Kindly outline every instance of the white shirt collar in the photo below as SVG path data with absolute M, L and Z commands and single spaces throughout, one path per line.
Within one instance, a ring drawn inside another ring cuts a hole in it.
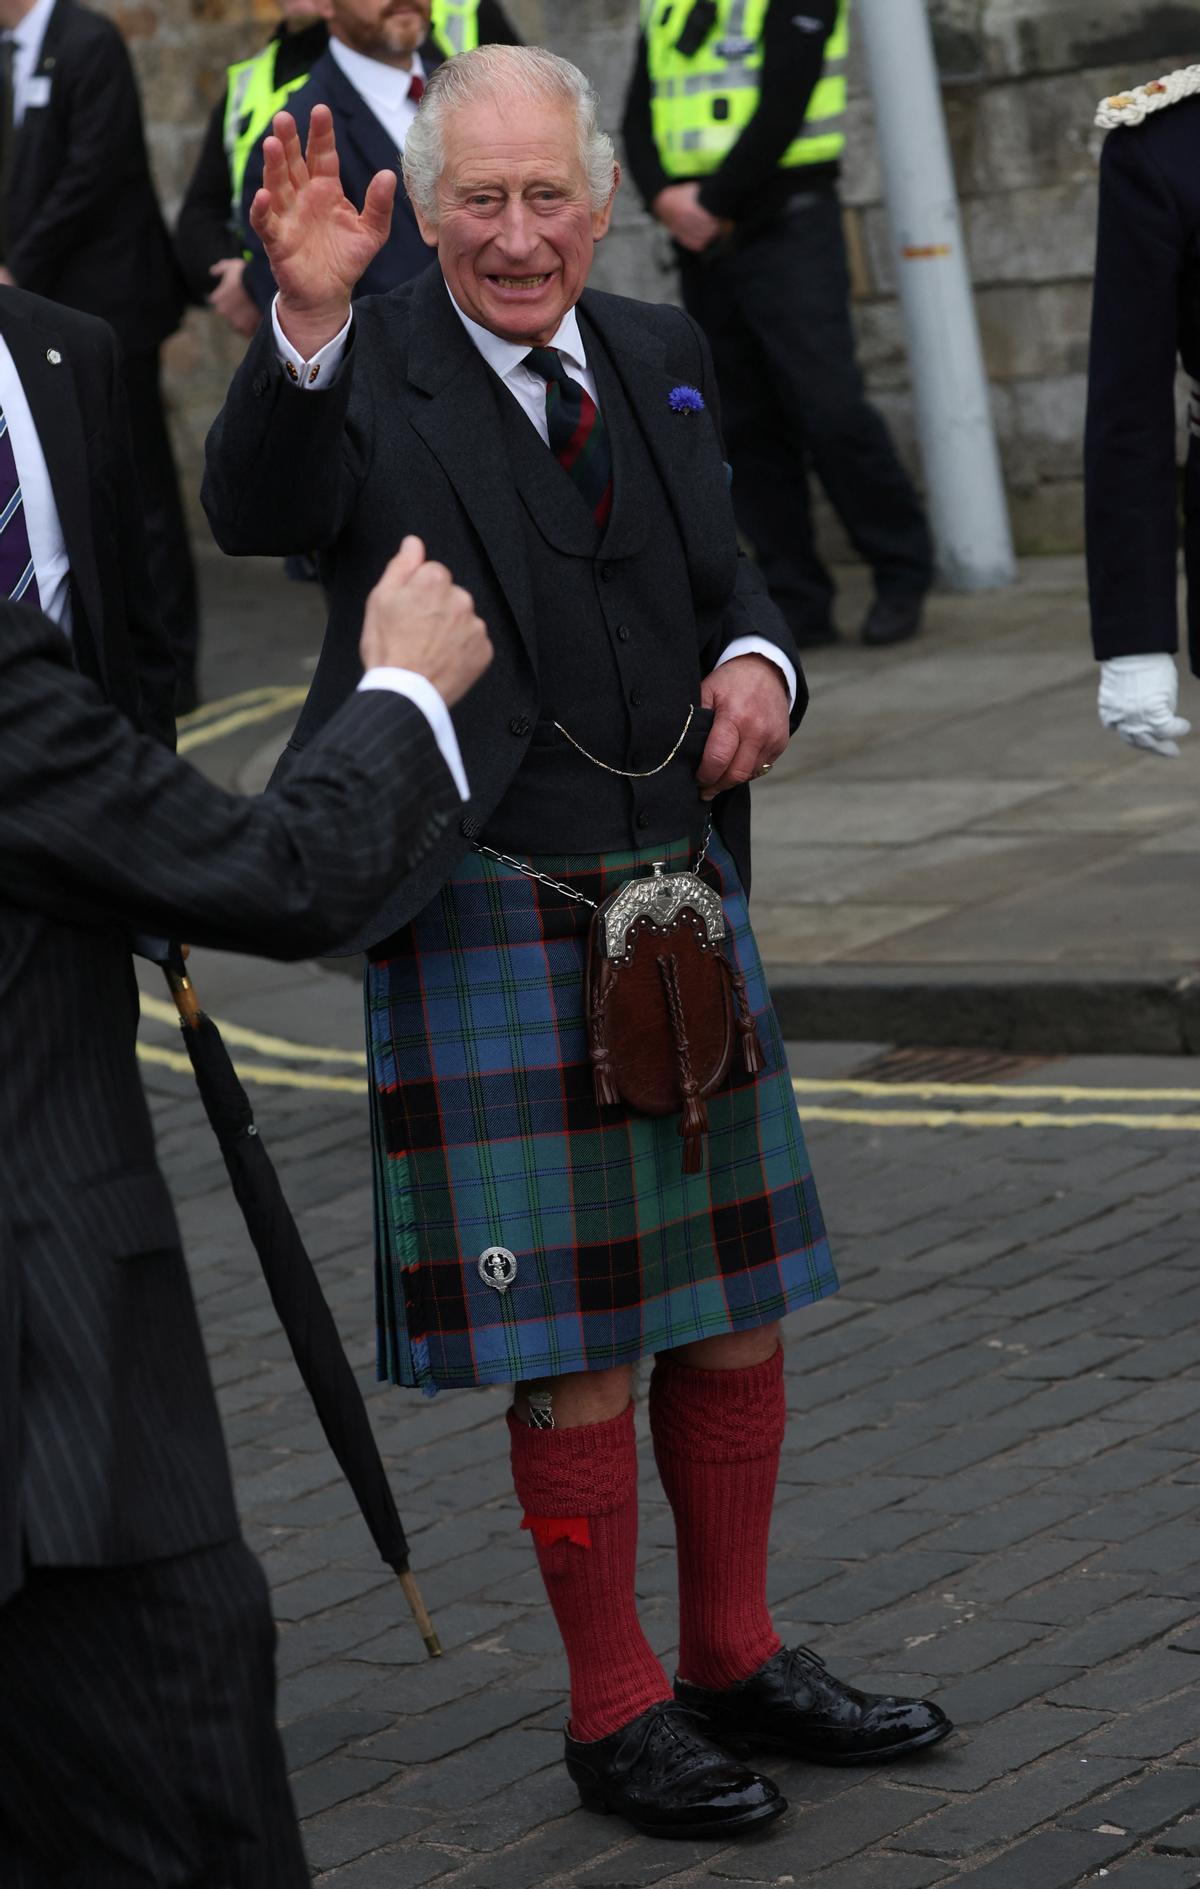
M 411 70 L 390 66 L 356 51 L 338 40 L 331 38 L 329 48 L 333 58 L 357 92 L 365 98 L 373 98 L 391 106 L 397 105 L 407 100 L 412 79 L 418 76 L 425 80 L 426 74 L 419 51 L 413 53 Z
M 57 0 L 36 0 L 35 4 L 16 27 L 12 28 L 7 35 L 15 47 L 30 51 L 36 56 L 39 50 Z
M 487 364 L 503 380 L 507 380 L 514 371 L 521 366 L 530 351 L 531 344 L 527 342 L 511 342 L 493 333 L 470 318 L 459 306 L 447 284 L 447 290 L 454 308 L 476 348 Z M 573 306 L 567 312 L 549 344 L 562 354 L 566 363 L 580 369 L 587 370 L 587 357 L 578 322 L 576 310 Z

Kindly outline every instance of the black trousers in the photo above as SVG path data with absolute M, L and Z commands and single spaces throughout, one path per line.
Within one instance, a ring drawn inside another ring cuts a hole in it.
M 850 309 L 850 284 L 840 205 L 832 188 L 797 192 L 776 215 L 738 233 L 732 244 L 709 258 L 680 253 L 683 300 L 712 346 L 721 399 L 724 433 L 733 470 L 731 493 L 739 529 L 753 549 L 773 596 L 799 637 L 829 627 L 835 586 L 815 546 L 808 485 L 810 464 L 863 560 L 871 567 L 878 595 L 900 602 L 920 597 L 933 581 L 933 550 L 923 508 L 879 414 L 868 402 L 857 361 Z
M 196 576 L 178 478 L 162 401 L 159 352 L 127 354 L 124 365 L 135 467 L 141 491 L 149 567 L 165 632 L 175 657 L 177 675 L 185 692 L 194 687 L 198 654 L 199 628 Z
M 309 1884 L 274 1716 L 274 1632 L 265 1577 L 241 1541 L 131 1568 L 34 1570 L 20 1593 L 0 1609 L 0 1883 L 7 1889 L 304 1889 Z

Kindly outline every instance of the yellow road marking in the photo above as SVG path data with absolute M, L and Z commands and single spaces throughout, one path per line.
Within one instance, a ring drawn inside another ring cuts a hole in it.
M 1030 1084 L 1010 1085 L 975 1083 L 883 1083 L 857 1079 L 809 1079 L 797 1077 L 792 1082 L 798 1096 L 831 1093 L 851 1094 L 867 1098 L 905 1096 L 917 1099 L 930 1099 L 971 1095 L 1013 1100 L 1054 1100 L 1066 1103 L 1102 1101 L 1130 1101 L 1200 1103 L 1200 1089 L 1170 1089 L 1060 1086 Z
M 1008 1112 L 977 1110 L 842 1109 L 803 1104 L 801 1113 L 804 1123 L 819 1121 L 883 1127 L 929 1128 L 962 1127 L 985 1129 L 1019 1128 L 1024 1129 L 1072 1129 L 1101 1126 L 1158 1132 L 1200 1132 L 1200 1115 L 1148 1115 L 1109 1113 L 1062 1114 L 1036 1111 Z
M 1041 1111 L 1008 1112 L 966 1109 L 920 1110 L 893 1108 L 875 1110 L 831 1107 L 805 1103 L 802 1114 L 806 1123 L 821 1122 L 885 1128 L 1072 1129 L 1101 1126 L 1155 1132 L 1200 1132 L 1200 1115 L 1148 1115 L 1095 1112 L 1066 1114 Z M 366 1079 L 320 1075 L 269 1064 L 242 1062 L 238 1066 L 239 1077 L 247 1084 L 361 1096 L 368 1092 Z M 191 1065 L 186 1053 L 138 1042 L 138 1055 L 144 1062 L 191 1076 Z M 223 1026 L 231 1041 L 235 1026 Z M 803 1099 L 798 1081 L 792 1085 Z M 293 1054 L 299 1046 L 288 1046 Z
M 253 1050 L 258 1054 L 302 1062 L 339 1063 L 367 1067 L 366 1050 L 342 1050 L 300 1043 L 216 1019 L 222 1035 L 227 1043 Z M 142 992 L 140 999 L 141 1013 L 154 1021 L 179 1027 L 179 1017 L 175 1005 Z
M 236 732 L 242 728 L 272 719 L 303 704 L 308 694 L 307 686 L 275 688 L 266 698 L 233 710 L 201 725 L 185 727 L 178 740 L 178 752 L 183 754 Z
M 233 710 L 274 697 L 280 685 L 260 685 L 204 704 L 187 714 L 178 718 L 177 727 L 180 732 L 190 731 Z
M 237 1065 L 237 1073 L 243 1083 L 363 1096 L 367 1091 L 366 1081 L 360 1078 L 310 1075 L 302 1071 L 243 1062 Z M 190 1061 L 185 1052 L 171 1050 L 139 1042 L 137 1046 L 138 1058 L 144 1062 L 190 1076 L 193 1074 Z

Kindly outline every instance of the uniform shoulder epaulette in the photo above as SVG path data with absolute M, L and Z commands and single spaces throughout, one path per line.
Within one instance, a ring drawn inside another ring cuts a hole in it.
M 1126 92 L 1111 96 L 1101 101 L 1095 117 L 1096 126 L 1107 129 L 1140 125 L 1147 116 L 1200 93 L 1200 65 L 1192 65 Z

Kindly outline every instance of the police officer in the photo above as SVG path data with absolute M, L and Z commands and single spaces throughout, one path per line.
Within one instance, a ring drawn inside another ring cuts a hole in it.
M 1093 646 L 1101 667 L 1099 710 L 1101 722 L 1131 744 L 1172 758 L 1191 726 L 1177 711 L 1179 480 L 1176 451 L 1176 370 L 1179 357 L 1193 382 L 1183 502 L 1189 656 L 1193 673 L 1200 673 L 1200 128 L 1200 68 L 1194 66 L 1102 102 L 1096 122 L 1111 131 L 1103 147 L 1085 451 L 1087 554 Z
M 249 336 L 259 323 L 258 309 L 244 289 L 245 244 L 237 225 L 241 186 L 249 154 L 291 92 L 302 84 L 327 43 L 328 0 L 278 0 L 282 18 L 266 45 L 251 57 L 233 65 L 227 70 L 225 90 L 212 111 L 197 162 L 180 210 L 175 231 L 176 254 L 193 301 L 210 305 L 234 331 Z
M 228 68 L 225 91 L 211 114 L 202 149 L 176 224 L 176 252 L 194 301 L 209 303 L 234 331 L 249 336 L 256 331 L 261 312 L 244 285 L 248 237 L 241 223 L 242 192 L 248 164 L 276 114 L 303 84 L 328 45 L 331 0 L 278 0 L 283 17 L 265 48 Z M 429 39 L 442 58 L 473 48 L 482 38 L 515 40 L 496 0 L 433 0 Z
M 922 508 L 881 418 L 867 402 L 855 355 L 847 261 L 836 185 L 845 139 L 850 0 L 643 0 L 642 28 L 625 110 L 624 133 L 630 168 L 647 206 L 674 238 L 685 305 L 704 328 L 713 348 L 721 389 L 737 519 L 798 642 L 808 647 L 834 640 L 834 583 L 815 546 L 806 469 L 812 467 L 875 580 L 876 598 L 861 630 L 864 642 L 893 643 L 916 634 L 932 574 L 932 547 Z
M 311 70 L 307 83 L 288 99 L 287 109 L 305 146 L 312 112 L 317 105 L 329 108 L 336 133 L 340 181 L 347 199 L 361 209 L 374 176 L 391 169 L 398 182 L 388 236 L 357 286 L 357 295 L 385 293 L 424 272 L 432 261 L 399 178 L 402 153 L 429 76 L 449 58 L 483 45 L 520 45 L 499 0 L 329 0 L 329 47 Z M 244 285 L 262 311 L 271 306 L 276 286 L 263 246 L 252 231 L 251 205 L 265 178 L 262 142 L 249 155 L 239 203 L 250 254 Z

